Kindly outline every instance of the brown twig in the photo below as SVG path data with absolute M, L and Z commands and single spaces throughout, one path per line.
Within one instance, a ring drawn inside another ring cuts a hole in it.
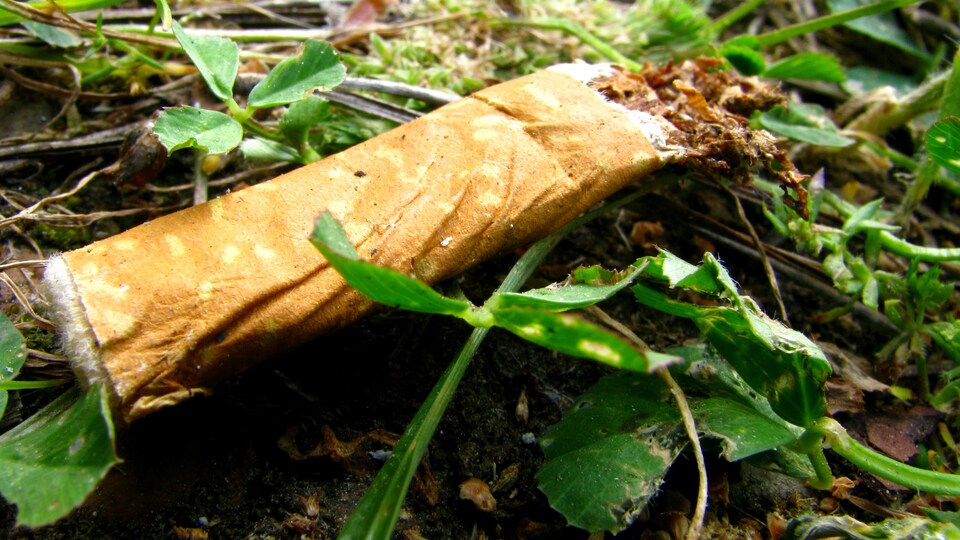
M 0 282 L 7 286 L 20 306 L 30 317 L 34 319 L 41 328 L 52 331 L 56 329 L 56 325 L 36 313 L 31 304 L 28 297 L 12 279 L 5 273 L 0 273 Z
M 789 325 L 789 321 L 787 312 L 777 280 L 776 274 L 771 265 L 765 248 L 765 244 L 761 241 L 755 229 L 746 214 L 742 204 L 738 196 L 726 185 L 721 182 L 717 182 L 717 185 L 731 197 L 736 207 L 741 222 L 747 229 L 757 251 L 780 312 L 782 320 L 785 324 Z

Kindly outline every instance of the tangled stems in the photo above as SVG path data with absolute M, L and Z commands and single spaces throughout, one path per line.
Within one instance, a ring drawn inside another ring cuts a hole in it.
M 916 468 L 881 454 L 865 446 L 853 439 L 839 423 L 832 419 L 824 417 L 814 422 L 801 439 L 822 438 L 823 445 L 829 447 L 853 464 L 877 476 L 895 482 L 908 488 L 941 495 L 960 496 L 960 475 L 939 472 Z M 821 470 L 815 466 L 817 459 L 811 457 L 818 474 L 818 482 L 822 482 Z M 818 449 L 808 455 L 809 457 L 816 453 L 822 458 L 822 454 Z

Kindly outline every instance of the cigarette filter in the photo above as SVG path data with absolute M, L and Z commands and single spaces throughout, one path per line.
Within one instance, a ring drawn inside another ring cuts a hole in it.
M 308 241 L 316 215 L 328 209 L 342 224 L 363 258 L 431 282 L 455 275 L 492 254 L 539 239 L 629 183 L 657 169 L 677 155 L 663 145 L 659 119 L 609 103 L 586 84 L 615 71 L 609 66 L 564 65 L 488 88 L 366 142 L 272 180 L 160 218 L 94 244 L 50 258 L 44 280 L 68 357 L 83 384 L 105 383 L 115 407 L 128 422 L 202 392 L 221 380 L 320 334 L 347 325 L 372 308 L 371 302 L 349 287 Z

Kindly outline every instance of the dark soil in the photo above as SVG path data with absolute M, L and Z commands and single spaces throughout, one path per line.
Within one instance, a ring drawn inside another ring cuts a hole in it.
M 213 396 L 196 399 L 150 416 L 119 432 L 117 448 L 122 460 L 83 506 L 55 525 L 31 531 L 13 530 L 12 538 L 208 538 L 328 538 L 336 534 L 375 475 L 389 443 L 367 440 L 349 458 L 302 457 L 322 445 L 327 428 L 342 442 L 379 431 L 399 434 L 469 334 L 469 327 L 452 319 L 384 311 L 336 334 L 324 337 L 220 385 Z M 564 519 L 550 508 L 533 478 L 544 458 L 535 442 L 578 396 L 608 370 L 598 364 L 563 357 L 530 345 L 504 332 L 494 331 L 482 346 L 430 446 L 428 456 L 412 488 L 395 535 L 399 538 L 586 538 L 585 532 L 565 526 Z M 713 458 L 710 471 L 718 486 L 710 506 L 715 527 L 731 521 L 730 535 L 765 529 L 766 514 L 780 507 L 789 515 L 816 502 L 801 484 L 750 468 L 748 480 L 742 484 L 740 468 Z M 656 195 L 618 216 L 607 216 L 564 241 L 533 281 L 547 282 L 567 274 L 571 264 L 602 263 L 622 267 L 646 252 L 622 241 L 616 229 L 668 202 Z M 693 460 L 682 455 L 646 518 L 619 537 L 646 537 L 644 531 L 666 529 L 670 511 L 689 509 L 695 497 L 696 477 Z M 629 325 L 658 349 L 695 337 L 694 326 L 639 307 L 627 296 L 607 302 L 603 308 Z M 458 282 L 476 302 L 491 291 L 516 257 L 507 254 L 462 276 Z M 494 493 L 498 509 L 486 514 L 459 497 L 459 484 L 473 476 L 494 485 L 506 475 L 516 478 Z M 660 220 L 667 231 L 661 244 L 693 259 L 699 257 L 684 216 Z M 724 259 L 745 287 L 762 296 L 767 287 L 758 262 L 732 255 Z M 529 418 L 518 418 L 517 405 L 524 394 L 528 402 Z M 758 474 L 779 490 L 757 489 Z M 12 526 L 13 512 L 5 507 L 4 528 Z
M 214 394 L 158 412 L 118 431 L 117 452 L 122 459 L 82 507 L 54 525 L 33 530 L 14 528 L 15 510 L 0 499 L 0 538 L 55 539 L 334 538 L 378 471 L 389 450 L 471 331 L 460 321 L 385 310 L 335 334 L 325 336 L 219 385 Z M 479 350 L 435 436 L 407 498 L 394 537 L 407 539 L 484 538 L 588 538 L 550 508 L 534 477 L 544 458 L 537 441 L 577 397 L 610 370 L 597 364 L 560 356 L 494 329 Z M 716 253 L 744 291 L 774 317 L 779 311 L 757 253 L 746 233 L 730 195 L 711 184 L 688 179 L 616 213 L 601 218 L 566 238 L 530 281 L 533 287 L 563 279 L 577 265 L 598 263 L 619 269 L 654 251 L 631 230 L 644 221 L 649 241 L 693 262 L 706 251 Z M 866 481 L 860 494 L 877 504 L 836 500 L 797 481 L 744 464 L 727 464 L 714 453 L 708 455 L 711 495 L 707 521 L 709 535 L 718 538 L 771 538 L 785 519 L 806 511 L 841 512 L 874 520 L 884 517 L 882 507 L 901 507 L 912 496 L 837 461 L 835 473 Z M 775 263 L 792 327 L 820 341 L 834 344 L 848 354 L 870 359 L 893 334 L 889 321 L 861 306 L 827 325 L 821 314 L 848 303 L 819 271 Z M 138 208 L 142 213 L 98 221 L 86 228 L 63 229 L 32 223 L 3 239 L 21 250 L 26 238 L 38 242 L 45 252 L 76 248 L 187 203 L 187 196 L 144 190 L 144 179 L 118 178 L 94 182 L 73 203 L 75 213 Z M 8 146 L 0 148 L 0 187 L 43 198 L 82 167 L 104 167 L 119 157 L 120 140 L 59 153 L 17 153 Z M 680 515 L 690 513 L 698 481 L 692 457 L 683 453 L 674 466 L 661 491 L 636 524 L 617 538 L 671 539 Z M 601 306 L 659 350 L 696 337 L 692 324 L 642 308 L 625 293 Z M 6 109 L 0 109 L 0 137 L 33 131 L 58 110 L 59 101 L 20 88 Z M 915 411 L 900 410 L 889 396 L 852 391 L 853 405 L 837 414 L 856 436 L 866 437 L 869 426 L 857 420 L 865 410 L 887 412 L 894 427 Z M 516 259 L 517 253 L 505 253 L 458 278 L 458 284 L 475 303 L 490 295 Z M 876 178 L 867 178 L 877 170 L 832 163 L 836 186 L 853 179 L 896 202 L 903 189 L 886 169 Z M 849 63 L 902 64 L 902 52 L 883 56 L 880 62 L 863 62 L 886 48 L 850 46 L 858 41 L 845 30 L 825 35 Z M 175 102 L 166 94 L 116 106 L 114 125 L 143 120 L 160 107 Z M 475 477 L 494 487 L 497 509 L 487 513 L 460 497 L 460 484 Z M 762 241 L 791 250 L 790 243 L 766 228 L 751 188 L 736 189 Z M 156 184 L 182 184 L 193 172 L 185 152 L 171 157 Z M 955 197 L 935 191 L 927 202 L 949 223 L 957 206 Z M 803 173 L 812 173 L 837 155 L 800 155 L 795 160 Z M 110 126 L 93 102 L 80 102 L 78 115 L 91 114 L 90 132 Z M 36 410 L 52 393 L 24 393 L 18 414 Z M 915 373 L 908 368 L 899 384 L 913 386 Z M 220 175 L 240 172 L 246 166 L 231 162 Z M 843 395 L 831 395 L 831 406 L 842 402 Z

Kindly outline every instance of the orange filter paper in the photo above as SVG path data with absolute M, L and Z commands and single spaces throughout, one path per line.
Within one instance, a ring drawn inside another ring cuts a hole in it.
M 363 258 L 431 282 L 455 275 L 494 253 L 537 240 L 631 182 L 661 167 L 675 155 L 655 144 L 660 136 L 657 120 L 608 103 L 585 83 L 612 71 L 610 66 L 564 65 L 491 87 L 350 149 L 261 184 L 155 220 L 86 247 L 51 258 L 44 279 L 71 363 L 85 384 L 103 383 L 110 391 L 114 405 L 127 422 L 206 390 L 214 383 L 318 335 L 347 325 L 372 308 L 371 303 L 347 285 L 308 241 L 316 215 L 327 209 L 340 221 Z

